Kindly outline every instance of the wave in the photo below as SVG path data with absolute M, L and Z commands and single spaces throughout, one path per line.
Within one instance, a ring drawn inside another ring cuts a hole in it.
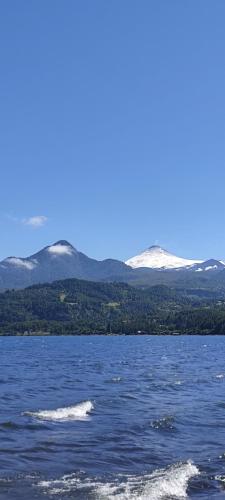
M 167 415 L 169 416 L 166 416 L 156 420 L 153 420 L 150 425 L 151 425 L 151 427 L 157 430 L 168 431 L 175 430 L 175 420 L 173 416 Z
M 182 499 L 187 498 L 187 492 L 188 484 L 191 479 L 200 474 L 198 469 L 190 460 L 189 462 L 176 464 L 164 469 L 157 470 L 152 473 L 140 476 L 116 476 L 115 480 L 106 483 L 96 480 L 92 480 L 88 478 L 83 478 L 75 474 L 65 475 L 61 479 L 49 481 L 41 481 L 38 486 L 43 488 L 53 495 L 61 495 L 81 490 L 87 499 L 89 497 L 101 500 L 162 500 L 170 498 L 177 499 Z
M 46 410 L 35 412 L 26 412 L 25 415 L 31 416 L 39 419 L 56 421 L 75 420 L 85 420 L 88 416 L 91 411 L 94 407 L 93 403 L 90 401 L 85 401 L 72 406 L 63 408 L 59 408 L 55 410 Z
M 7 429 L 14 430 L 20 429 L 20 425 L 12 421 L 5 421 L 0 423 L 0 427 L 3 428 Z
M 120 376 L 115 376 L 105 381 L 108 383 L 118 383 L 122 381 L 122 377 Z
M 4 432 L 5 428 L 7 430 L 32 430 L 48 430 L 49 428 L 49 426 L 45 423 L 42 422 L 38 423 L 32 423 L 24 424 L 18 423 L 11 421 L 7 421 L 3 422 L 0 422 L 0 431 L 3 432 Z

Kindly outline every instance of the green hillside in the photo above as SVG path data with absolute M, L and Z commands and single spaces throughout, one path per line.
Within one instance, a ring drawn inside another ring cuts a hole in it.
M 62 334 L 90 334 L 94 333 L 105 334 L 133 334 L 142 333 L 155 334 L 186 333 L 190 334 L 203 333 L 225 333 L 225 293 L 200 289 L 187 290 L 183 288 L 178 290 L 161 285 L 143 289 L 135 288 L 123 283 L 99 283 L 73 279 L 69 279 L 48 284 L 37 285 L 18 291 L 13 290 L 0 294 L 0 335 Z

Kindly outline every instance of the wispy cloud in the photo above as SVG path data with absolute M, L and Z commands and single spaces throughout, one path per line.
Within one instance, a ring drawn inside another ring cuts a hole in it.
M 20 222 L 19 221 L 18 217 L 16 217 L 12 215 L 7 213 L 3 213 L 2 216 L 5 219 L 7 219 L 12 222 L 16 223 Z
M 23 218 L 21 222 L 25 225 L 30 226 L 34 228 L 37 228 L 42 226 L 46 223 L 48 219 L 46 216 L 42 215 L 38 215 L 30 217 L 24 218 Z

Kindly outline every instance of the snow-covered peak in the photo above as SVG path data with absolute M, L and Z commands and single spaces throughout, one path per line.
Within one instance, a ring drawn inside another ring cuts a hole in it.
M 63 255 L 67 255 L 71 256 L 75 253 L 75 249 L 74 248 L 71 244 L 64 240 L 61 240 L 50 246 L 46 249 L 51 255 L 56 256 Z
M 166 250 L 157 245 L 153 245 L 143 252 L 142 253 L 127 260 L 125 263 L 133 268 L 137 268 L 144 267 L 155 269 L 174 269 L 192 266 L 194 264 L 201 263 L 203 260 L 194 260 L 182 258 L 172 254 Z

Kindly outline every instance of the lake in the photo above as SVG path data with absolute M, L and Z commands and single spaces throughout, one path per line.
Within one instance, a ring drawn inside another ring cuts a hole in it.
M 225 499 L 225 337 L 199 336 L 194 337 L 118 336 L 96 336 L 73 337 L 0 337 L 0 499 L 14 500 L 49 499 L 126 499 L 145 500 L 194 498 L 199 499 Z

